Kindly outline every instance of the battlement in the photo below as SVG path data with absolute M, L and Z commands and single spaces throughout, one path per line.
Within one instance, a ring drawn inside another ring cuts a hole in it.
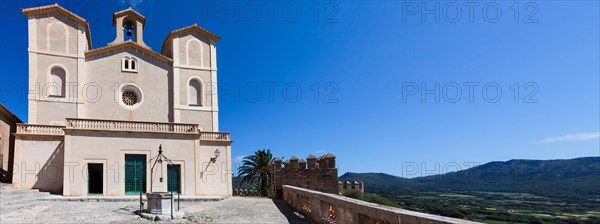
M 306 159 L 299 159 L 295 156 L 293 156 L 282 164 L 282 160 L 278 157 L 272 162 L 271 167 L 272 177 L 271 181 L 273 196 L 277 198 L 282 198 L 282 185 L 286 185 L 295 186 L 307 189 L 328 193 L 339 194 L 339 189 L 338 170 L 337 170 L 335 161 L 336 157 L 332 154 L 328 153 L 318 158 L 313 155 L 309 155 Z
M 340 193 L 342 193 L 345 191 L 357 191 L 363 193 L 364 193 L 364 183 L 361 181 L 355 181 L 351 182 L 349 181 L 341 182 L 341 180 L 338 184 L 338 188 Z

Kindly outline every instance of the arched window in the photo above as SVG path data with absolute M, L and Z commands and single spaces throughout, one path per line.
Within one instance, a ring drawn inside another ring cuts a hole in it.
M 188 92 L 188 104 L 191 106 L 201 106 L 202 104 L 202 86 L 199 80 L 195 79 L 191 79 L 189 83 Z
M 137 72 L 137 61 L 135 58 L 126 56 L 122 59 L 122 71 L 133 72 Z
M 47 90 L 48 90 L 48 94 L 49 96 L 58 97 L 64 97 L 65 95 L 65 91 L 66 75 L 65 70 L 59 67 L 51 68 L 51 72 Z

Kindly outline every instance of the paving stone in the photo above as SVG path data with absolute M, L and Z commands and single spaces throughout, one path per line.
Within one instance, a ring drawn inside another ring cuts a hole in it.
M 181 201 L 180 210 L 185 212 L 184 218 L 177 220 L 169 220 L 154 222 L 142 218 L 136 213 L 139 208 L 138 200 L 120 201 L 72 201 L 64 200 L 65 197 L 47 194 L 43 192 L 29 191 L 4 190 L 0 197 L 0 217 L 1 223 L 191 223 L 290 223 L 299 224 L 310 223 L 310 221 L 301 216 L 282 201 L 256 197 L 235 197 L 211 201 Z

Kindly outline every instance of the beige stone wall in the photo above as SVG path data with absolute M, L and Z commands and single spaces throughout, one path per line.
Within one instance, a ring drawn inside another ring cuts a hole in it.
M 189 69 L 187 68 L 182 68 L 180 73 L 179 92 L 180 96 L 179 104 L 183 106 L 190 106 L 189 97 L 189 92 L 188 90 L 189 84 L 192 79 L 200 81 L 202 85 L 203 91 L 202 103 L 203 109 L 210 109 L 213 104 L 211 96 L 212 95 L 210 91 L 212 80 L 210 71 Z M 201 109 L 199 108 L 192 108 L 195 109 Z
M 48 113 L 48 111 L 61 111 L 69 115 L 76 114 L 78 99 L 78 91 L 76 87 L 69 88 L 81 82 L 80 77 L 83 71 L 83 52 L 88 48 L 85 27 L 59 13 L 28 17 L 29 53 L 29 93 L 28 97 L 29 101 L 29 123 L 36 124 L 59 124 L 64 123 L 65 115 L 54 113 Z M 63 97 L 50 97 L 53 88 L 57 88 L 58 83 L 51 79 L 51 70 L 55 68 L 59 68 L 65 71 Z M 50 102 L 61 102 L 59 103 L 48 103 Z
M 58 13 L 47 14 L 33 19 L 36 24 L 37 22 L 36 31 L 38 39 L 37 44 L 37 49 L 41 51 L 45 50 L 51 52 L 76 55 L 78 51 L 78 32 L 80 32 L 78 24 L 74 21 Z
M 104 196 L 124 196 L 124 162 L 125 154 L 145 154 L 148 161 L 158 154 L 158 148 L 161 144 L 165 155 L 176 164 L 180 164 L 182 168 L 182 195 L 215 195 L 230 196 L 231 179 L 223 178 L 224 172 L 231 169 L 229 146 L 200 146 L 198 135 L 133 133 L 118 133 L 79 132 L 67 134 L 66 138 L 65 167 L 74 166 L 75 173 L 71 175 L 66 168 L 64 172 L 64 196 L 80 196 L 87 195 L 86 163 L 104 163 Z M 157 171 L 154 177 L 153 191 L 167 191 L 167 163 L 162 163 L 163 183 L 159 182 L 161 167 L 156 167 Z M 214 164 L 209 162 L 217 148 L 221 151 L 221 155 Z M 150 167 L 147 167 L 147 182 L 146 189 L 150 192 Z
M 63 125 L 65 117 L 139 121 L 199 123 L 204 131 L 218 131 L 218 105 L 216 93 L 216 44 L 205 35 L 193 30 L 179 35 L 169 45 L 173 60 L 173 66 L 161 62 L 155 58 L 132 49 L 120 50 L 86 58 L 83 53 L 88 49 L 85 27 L 58 13 L 29 17 L 29 62 L 30 90 L 35 90 L 29 96 L 29 123 L 40 124 Z M 134 110 L 124 109 L 119 102 L 119 86 L 132 82 L 141 88 L 143 95 L 143 104 Z M 53 68 L 62 68 L 65 72 L 65 89 L 64 97 L 49 97 L 50 89 L 54 88 L 50 74 Z M 190 105 L 190 80 L 198 80 L 202 87 L 201 105 Z M 138 73 L 133 73 L 120 71 L 123 56 L 132 56 L 138 58 Z M 140 39 L 139 44 L 144 45 Z
M 63 186 L 63 169 L 64 147 L 64 142 L 62 137 L 18 137 L 15 142 L 15 171 L 13 177 L 13 187 L 17 189 L 38 189 L 50 192 L 60 193 Z
M 187 123 L 193 123 L 200 124 L 201 129 L 207 131 L 212 131 L 216 129 L 213 125 L 213 113 L 217 113 L 217 108 L 213 106 L 216 99 L 213 95 L 217 94 L 212 91 L 212 86 L 214 81 L 211 76 L 211 71 L 197 70 L 185 68 L 181 68 L 179 73 L 180 81 L 178 85 L 179 87 L 179 96 L 180 96 L 178 108 L 180 118 L 178 122 Z M 200 80 L 202 87 L 202 106 L 190 105 L 190 93 L 190 80 Z
M 183 123 L 188 123 L 199 124 L 202 131 L 210 131 L 214 130 L 213 126 L 212 113 L 217 113 L 215 112 L 207 111 L 185 110 L 180 110 L 181 120 L 179 120 Z
M 85 179 L 87 172 L 85 168 L 86 164 L 90 162 L 97 163 L 104 163 L 104 195 L 111 196 L 120 196 L 125 195 L 124 174 L 125 154 L 145 154 L 147 162 L 158 154 L 158 147 L 162 144 L 165 155 L 173 161 L 182 163 L 182 171 L 184 175 L 182 178 L 186 184 L 182 186 L 182 193 L 185 195 L 196 195 L 195 188 L 190 187 L 187 183 L 194 183 L 194 159 L 197 148 L 197 142 L 196 137 L 192 136 L 156 135 L 152 134 L 86 133 L 73 133 L 66 136 L 66 142 L 67 148 L 65 165 L 70 164 L 77 167 L 74 169 L 82 174 L 76 173 L 70 176 L 71 181 L 65 178 L 65 188 L 64 195 L 69 196 L 78 196 L 87 195 L 87 180 Z M 163 172 L 164 182 L 160 183 L 158 179 L 160 175 L 155 176 L 155 181 L 153 187 L 153 191 L 166 191 L 167 182 L 166 163 L 164 163 Z M 147 169 L 147 182 L 146 189 L 150 192 L 150 166 Z M 104 144 L 110 141 L 110 145 Z M 64 176 L 67 177 L 66 171 Z
M 28 115 L 30 124 L 65 125 L 66 118 L 185 123 L 199 124 L 201 131 L 218 131 L 218 113 L 216 59 L 215 41 L 195 30 L 178 34 L 168 45 L 173 64 L 168 59 L 158 60 L 158 56 L 137 48 L 128 47 L 110 51 L 106 49 L 89 51 L 85 22 L 61 13 L 44 14 L 40 12 L 28 17 L 29 61 L 29 80 Z M 21 136 L 16 144 L 15 162 L 22 162 L 27 169 L 18 175 L 26 175 L 12 178 L 15 186 L 22 189 L 37 188 L 47 191 L 63 191 L 64 195 L 79 196 L 87 194 L 87 163 L 104 163 L 104 195 L 124 195 L 123 170 L 124 155 L 128 153 L 144 153 L 148 160 L 157 153 L 158 145 L 162 144 L 166 155 L 183 168 L 183 195 L 231 195 L 231 142 L 215 141 L 200 142 L 200 134 L 165 134 L 132 132 L 65 130 L 65 135 L 53 133 L 29 133 Z M 49 96 L 49 88 L 55 80 L 51 75 L 53 67 L 63 69 L 65 86 L 62 96 Z M 122 88 L 129 85 L 139 89 L 138 104 L 127 107 L 122 100 Z M 201 81 L 202 97 L 201 104 L 190 106 L 190 80 Z M 59 184 L 45 176 L 36 175 L 36 169 L 52 168 L 52 164 L 61 164 Z M 138 71 L 123 71 L 122 60 L 125 56 L 136 58 Z M 138 44 L 147 47 L 142 40 L 142 23 L 137 21 Z M 167 181 L 154 183 L 155 191 L 166 191 Z M 215 163 L 209 163 L 217 149 L 222 153 Z M 122 35 L 121 25 L 115 27 L 118 35 Z M 116 42 L 122 42 L 122 36 L 116 36 Z M 41 125 L 37 130 L 49 127 Z M 166 178 L 166 162 L 163 166 Z M 150 182 L 148 177 L 148 191 Z
M 102 95 L 96 102 L 92 99 L 85 101 L 85 110 L 83 118 L 116 120 L 137 121 L 170 122 L 170 106 L 169 102 L 171 89 L 169 87 L 170 65 L 164 63 L 154 58 L 136 51 L 137 50 L 126 48 L 105 56 L 96 56 L 92 58 L 87 58 L 85 66 L 85 83 L 88 83 L 99 86 L 102 90 Z M 125 107 L 119 98 L 121 95 L 121 86 L 130 84 L 134 84 L 142 91 L 141 102 L 137 108 L 131 109 Z M 135 57 L 138 62 L 138 72 L 128 72 L 122 71 L 121 64 L 124 56 Z
M 210 44 L 210 40 L 205 36 L 197 32 L 191 32 L 186 35 L 179 36 L 179 48 L 177 51 L 179 52 L 180 58 L 179 64 L 188 66 L 193 67 L 201 67 L 208 68 L 212 67 L 211 65 Z
M 218 107 L 216 69 L 216 50 L 214 41 L 209 40 L 209 38 L 195 31 L 190 31 L 172 39 L 168 47 L 172 49 L 167 52 L 172 52 L 173 63 L 174 101 L 174 116 L 175 122 L 192 123 L 199 123 L 203 131 L 218 131 Z M 198 80 L 201 84 L 201 105 L 191 105 L 190 94 L 190 80 Z
M 36 112 L 38 115 L 36 124 L 62 125 L 66 124 L 65 123 L 65 118 L 77 117 L 77 105 L 72 103 L 67 102 L 55 101 L 36 101 L 36 107 L 40 110 Z
M 232 178 L 231 151 L 231 147 L 223 144 L 213 144 L 209 142 L 202 142 L 199 152 L 199 156 L 197 159 L 197 165 L 199 166 L 198 173 L 200 178 L 196 182 L 196 188 L 198 189 L 199 195 L 217 195 L 232 196 Z M 214 157 L 214 153 L 218 148 L 220 155 L 213 164 L 210 162 L 210 158 Z

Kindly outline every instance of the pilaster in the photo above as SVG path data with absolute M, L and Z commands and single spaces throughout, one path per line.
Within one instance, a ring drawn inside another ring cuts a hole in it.
M 174 94 L 173 92 L 174 100 L 173 104 L 174 110 L 174 122 L 179 123 L 181 120 L 180 110 L 175 108 L 179 108 L 181 106 L 180 103 L 180 71 L 179 64 L 180 66 L 179 44 L 179 37 L 175 37 L 172 41 L 173 41 L 173 78 L 174 76 L 173 84 L 173 88 Z

